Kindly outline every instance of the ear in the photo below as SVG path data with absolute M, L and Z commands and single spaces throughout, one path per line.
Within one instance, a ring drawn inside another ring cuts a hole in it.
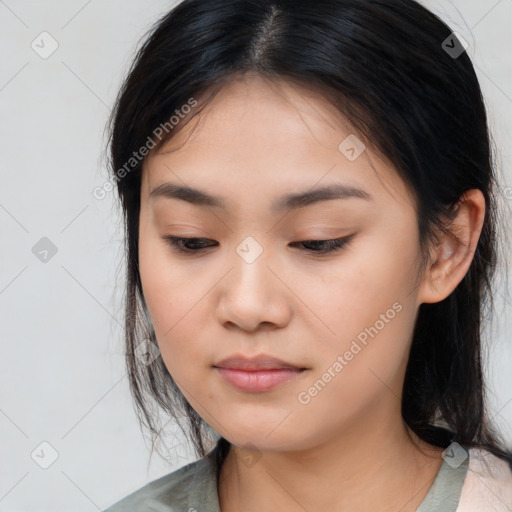
M 428 264 L 425 269 L 424 275 L 418 293 L 418 305 L 422 303 L 437 303 L 447 298 L 462 280 L 470 268 L 481 232 L 485 215 L 485 199 L 481 191 L 477 189 L 473 189 L 463 194 L 455 207 L 456 215 L 448 227 L 449 234 L 440 233 L 439 243 L 430 251 Z

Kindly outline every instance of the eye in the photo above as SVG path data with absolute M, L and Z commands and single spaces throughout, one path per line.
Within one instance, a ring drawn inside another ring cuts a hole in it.
M 201 238 L 187 238 L 166 235 L 161 237 L 176 251 L 182 253 L 197 253 L 205 250 L 209 247 L 211 247 L 218 243 L 212 240 Z M 311 240 L 296 242 L 290 245 L 299 245 L 305 248 L 306 251 L 316 254 L 327 254 L 340 250 L 348 244 L 354 235 L 338 239 L 324 240 Z M 208 242 L 213 242 L 213 244 L 208 244 Z
M 307 248 L 305 249 L 312 253 L 322 255 L 331 253 L 340 250 L 348 244 L 354 235 L 349 235 L 351 236 L 336 239 L 326 240 L 312 240 L 296 242 L 289 245 L 300 245 Z
M 172 248 L 178 252 L 185 253 L 189 253 L 198 252 L 202 251 L 211 246 L 205 245 L 205 241 L 207 242 L 211 240 L 203 238 L 189 238 L 177 237 L 169 235 L 161 236 Z M 185 249 L 181 244 L 185 244 Z M 187 245 L 193 246 L 188 248 Z

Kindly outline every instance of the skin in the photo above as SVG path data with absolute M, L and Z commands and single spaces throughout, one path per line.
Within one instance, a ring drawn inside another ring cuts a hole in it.
M 401 391 L 416 316 L 420 303 L 440 301 L 450 294 L 469 269 L 481 229 L 486 204 L 479 190 L 469 191 L 462 199 L 453 225 L 457 238 L 445 237 L 429 251 L 429 264 L 423 268 L 413 197 L 391 164 L 379 158 L 366 142 L 366 150 L 352 162 L 337 147 L 354 130 L 322 96 L 285 82 L 274 82 L 249 74 L 225 86 L 200 116 L 177 132 L 163 149 L 148 156 L 143 167 L 139 238 L 140 271 L 145 299 L 152 318 L 162 358 L 186 398 L 207 423 L 233 444 L 217 482 L 222 512 L 270 510 L 305 511 L 414 511 L 425 497 L 442 463 L 441 449 L 422 443 L 403 423 L 400 411 Z M 222 379 L 212 365 L 233 354 L 273 356 L 307 369 L 289 382 L 263 393 L 246 393 L 232 387 Z M 365 190 L 373 200 L 354 198 L 326 200 L 300 209 L 274 214 L 269 205 L 279 196 L 338 182 Z M 350 347 L 353 340 L 397 303 L 402 308 L 306 405 L 298 400 Z M 189 186 L 223 198 L 228 207 L 224 210 L 164 197 L 149 198 L 150 191 L 165 182 Z M 161 238 L 167 236 L 205 238 L 215 245 L 202 253 L 180 254 Z M 355 235 L 341 250 L 320 257 L 295 242 L 332 239 Z M 247 263 L 235 250 L 248 235 L 254 238 L 264 251 L 253 263 Z

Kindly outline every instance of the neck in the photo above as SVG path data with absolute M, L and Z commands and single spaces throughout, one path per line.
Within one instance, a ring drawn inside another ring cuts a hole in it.
M 442 463 L 442 449 L 423 442 L 406 427 L 399 416 L 394 420 L 382 418 L 366 418 L 339 434 L 328 437 L 308 448 L 294 451 L 263 451 L 254 466 L 243 462 L 241 449 L 232 446 L 221 469 L 218 482 L 219 500 L 222 512 L 254 512 L 271 508 L 291 512 L 315 512 L 356 510 L 360 512 L 390 511 L 415 512 L 429 490 Z

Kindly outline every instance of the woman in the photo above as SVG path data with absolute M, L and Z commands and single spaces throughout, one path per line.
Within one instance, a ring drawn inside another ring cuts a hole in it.
M 110 146 L 113 172 L 124 213 L 127 257 L 126 344 L 131 388 L 142 422 L 158 437 L 155 406 L 178 419 L 184 415 L 183 430 L 190 435 L 200 459 L 143 487 L 109 508 L 108 512 L 151 510 L 232 512 L 261 510 L 452 511 L 512 510 L 512 457 L 488 421 L 482 374 L 480 324 L 496 263 L 495 181 L 485 109 L 474 70 L 463 43 L 439 18 L 413 0 L 185 0 L 160 20 L 137 55 L 113 111 Z

